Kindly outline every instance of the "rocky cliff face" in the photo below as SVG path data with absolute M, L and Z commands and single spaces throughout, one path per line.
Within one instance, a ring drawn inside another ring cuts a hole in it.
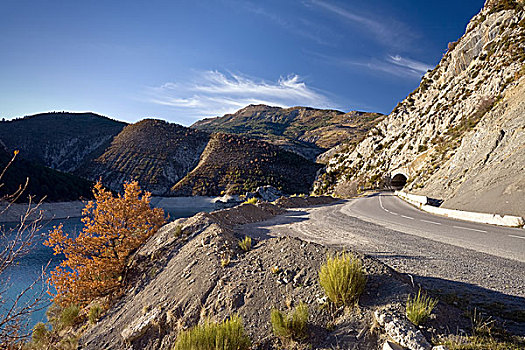
M 261 139 L 279 146 L 285 149 L 301 155 L 310 160 L 314 160 L 318 155 L 331 148 L 341 144 L 354 144 L 361 140 L 368 131 L 384 117 L 380 114 L 354 111 L 347 113 L 335 110 L 324 110 L 305 107 L 280 108 L 263 105 L 250 105 L 233 114 L 229 114 L 222 117 L 203 119 L 190 127 L 211 132 L 220 132 L 244 135 Z
M 414 192 L 445 200 L 442 206 L 452 208 L 459 208 L 471 211 L 511 214 L 525 217 L 525 79 L 521 79 L 518 85 L 511 88 L 506 91 L 500 103 L 482 119 L 474 131 L 467 134 L 463 139 L 455 154 L 430 176 L 422 188 L 416 188 L 412 186 Z
M 348 194 L 357 188 L 378 185 L 381 181 L 398 172 L 408 177 L 407 189 L 444 199 L 446 205 L 462 209 L 477 209 L 485 211 L 494 208 L 511 214 L 524 215 L 525 205 L 515 208 L 509 205 L 523 188 L 523 160 L 525 137 L 523 130 L 525 123 L 523 112 L 523 84 L 525 52 L 525 13 L 522 2 L 508 1 L 488 1 L 484 8 L 470 22 L 463 37 L 456 42 L 449 44 L 449 49 L 437 67 L 424 76 L 419 87 L 400 103 L 384 121 L 380 122 L 352 152 L 340 152 L 331 157 L 325 173 L 317 179 L 316 191 Z M 477 193 L 477 197 L 472 196 L 473 190 Z

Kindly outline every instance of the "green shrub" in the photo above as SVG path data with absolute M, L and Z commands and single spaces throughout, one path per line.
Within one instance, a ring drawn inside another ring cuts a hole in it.
M 256 204 L 258 201 L 258 199 L 254 197 L 251 198 L 243 202 L 242 204 Z
M 495 325 L 495 320 L 490 317 L 485 317 L 482 313 L 478 312 L 475 307 L 471 318 L 472 326 L 472 331 L 473 335 L 478 336 L 492 336 L 492 331 Z
M 50 306 L 46 311 L 46 316 L 48 320 L 48 322 L 52 327 L 54 329 L 58 330 L 60 326 L 60 317 L 62 309 L 58 304 L 54 303 L 50 305 Z
M 47 342 L 49 331 L 44 323 L 40 322 L 33 327 L 32 336 L 32 340 L 33 344 L 37 345 L 46 343 Z
M 431 298 L 424 294 L 420 289 L 416 295 L 412 297 L 408 296 L 406 307 L 406 315 L 409 320 L 414 324 L 418 326 L 426 321 L 430 315 L 435 306 L 437 305 L 438 301 Z
M 319 281 L 327 296 L 331 302 L 338 306 L 344 305 L 349 306 L 355 304 L 363 291 L 367 280 L 361 260 L 354 256 L 349 256 L 344 252 L 333 256 L 328 256 L 326 263 L 321 268 L 319 274 Z
M 72 326 L 76 324 L 78 315 L 80 310 L 80 308 L 76 305 L 70 305 L 62 310 L 60 316 L 59 320 L 61 328 L 71 327 Z
M 207 321 L 203 325 L 198 325 L 188 330 L 181 332 L 177 337 L 173 350 L 246 350 L 250 348 L 251 342 L 249 338 L 245 333 L 240 317 L 236 315 L 221 323 L 214 323 Z
M 231 256 L 226 254 L 226 255 L 223 256 L 220 261 L 222 267 L 225 267 L 229 265 L 231 261 Z
M 245 236 L 244 239 L 240 240 L 238 243 L 239 247 L 244 251 L 246 252 L 250 250 L 252 246 L 252 241 L 251 237 L 247 236 Z
M 177 225 L 174 230 L 174 233 L 173 233 L 175 237 L 179 237 L 181 236 L 183 232 L 182 229 L 182 225 Z
M 95 324 L 99 319 L 103 312 L 103 308 L 100 305 L 96 304 L 90 308 L 88 316 L 88 319 L 91 324 Z
M 71 335 L 67 335 L 60 340 L 58 349 L 63 350 L 76 350 L 79 348 L 78 345 L 78 336 Z
M 273 309 L 271 312 L 271 322 L 273 331 L 276 336 L 282 338 L 294 340 L 296 341 L 304 339 L 306 336 L 306 330 L 309 314 L 307 305 L 302 302 L 289 314 L 285 316 L 279 309 Z

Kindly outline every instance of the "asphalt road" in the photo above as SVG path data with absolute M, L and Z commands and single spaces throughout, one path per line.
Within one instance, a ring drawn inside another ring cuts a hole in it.
M 476 295 L 488 302 L 499 302 L 508 297 L 505 303 L 525 306 L 525 230 L 471 223 L 437 216 L 421 211 L 397 198 L 391 193 L 382 193 L 317 207 L 293 209 L 269 220 L 237 227 L 239 234 L 246 234 L 262 239 L 269 237 L 289 236 L 330 246 L 343 247 L 375 257 L 402 273 L 407 273 L 426 288 L 456 295 L 461 290 L 469 297 Z
M 392 229 L 445 243 L 509 259 L 525 262 L 525 229 L 519 228 L 509 228 L 463 221 L 435 215 L 420 210 L 407 203 L 391 193 L 385 192 L 379 194 L 355 199 L 350 201 L 342 207 L 341 212 L 348 215 Z

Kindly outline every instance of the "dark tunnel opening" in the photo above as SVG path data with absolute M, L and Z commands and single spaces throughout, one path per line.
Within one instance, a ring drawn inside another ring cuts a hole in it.
M 395 175 L 394 176 L 391 180 L 391 185 L 394 189 L 398 190 L 403 188 L 406 185 L 407 181 L 407 177 L 404 175 L 399 173 Z

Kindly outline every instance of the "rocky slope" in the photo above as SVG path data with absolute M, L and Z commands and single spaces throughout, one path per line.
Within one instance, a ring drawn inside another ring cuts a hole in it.
M 166 195 L 170 187 L 174 185 L 197 165 L 200 156 L 207 144 L 209 137 L 207 133 L 194 130 L 175 124 L 159 120 L 147 119 L 134 124 L 126 126 L 114 139 L 101 155 L 89 162 L 75 173 L 93 180 L 101 178 L 103 183 L 110 188 L 117 190 L 121 189 L 123 181 L 137 180 L 143 189 L 150 191 L 155 195 Z
M 111 141 L 124 127 L 126 123 L 117 121 L 92 113 L 77 113 L 54 112 L 35 115 L 13 120 L 0 122 L 0 140 L 8 151 L 19 150 L 22 158 L 38 163 L 45 166 L 65 172 L 72 172 L 76 170 L 86 161 L 90 160 L 102 149 L 108 146 Z
M 522 3 L 512 0 L 490 0 L 468 25 L 465 34 L 456 42 L 449 44 L 449 49 L 437 67 L 424 76 L 419 87 L 395 108 L 389 116 L 370 131 L 365 139 L 352 152 L 339 152 L 331 156 L 325 173 L 317 179 L 316 191 L 347 195 L 362 187 L 374 187 L 398 172 L 409 178 L 406 189 L 445 200 L 445 206 L 471 210 L 498 211 L 508 214 L 525 215 L 525 205 L 523 205 L 524 175 L 525 118 L 523 112 L 523 89 L 525 70 L 525 13 Z
M 251 139 L 243 136 L 218 133 L 212 135 L 210 140 L 200 158 L 198 165 L 184 178 L 172 188 L 171 194 L 179 196 L 200 195 L 215 196 L 223 194 L 237 194 L 255 190 L 258 186 L 271 185 L 289 194 L 298 193 L 306 193 L 310 191 L 316 173 L 320 166 L 294 153 L 286 151 L 274 145 L 258 140 Z
M 512 214 L 525 217 L 525 79 L 521 79 L 518 85 L 506 90 L 499 104 L 480 121 L 475 132 L 468 133 L 463 139 L 455 154 L 430 176 L 422 188 L 412 187 L 414 192 L 425 194 L 431 197 L 445 199 L 443 206 L 473 211 Z
M 379 319 L 391 317 L 390 311 L 403 315 L 407 295 L 415 291 L 409 280 L 372 258 L 362 257 L 368 278 L 366 287 L 357 308 L 349 310 L 330 310 L 326 307 L 324 294 L 318 283 L 318 271 L 330 249 L 319 245 L 291 238 L 273 238 L 256 242 L 252 250 L 244 253 L 237 245 L 239 238 L 233 230 L 238 225 L 267 219 L 283 211 L 283 207 L 320 204 L 328 200 L 320 198 L 280 199 L 277 204 L 245 205 L 208 214 L 203 212 L 189 219 L 180 219 L 163 227 L 135 255 L 128 272 L 127 290 L 120 300 L 96 325 L 85 328 L 80 340 L 81 349 L 171 349 L 179 332 L 208 318 L 218 322 L 233 314 L 239 314 L 256 349 L 303 349 L 309 347 L 315 349 L 378 349 L 387 336 L 374 325 L 374 313 L 381 315 Z M 285 310 L 296 305 L 304 300 L 310 312 L 307 339 L 301 344 L 282 343 L 273 335 L 270 322 L 270 311 L 275 307 Z M 446 332 L 443 322 L 455 329 L 458 312 L 440 303 L 435 318 L 427 325 L 437 332 Z M 421 332 L 405 321 L 405 328 L 397 329 L 392 324 L 388 327 L 404 339 L 422 337 Z M 425 349 L 429 347 L 419 346 L 411 349 Z
M 211 132 L 218 132 L 240 134 L 265 140 L 301 155 L 308 159 L 313 160 L 324 151 L 343 143 L 352 145 L 360 141 L 369 129 L 383 119 L 383 115 L 376 113 L 370 113 L 354 111 L 347 113 L 335 110 L 323 110 L 305 107 L 282 108 L 263 105 L 250 105 L 232 114 L 228 114 L 222 117 L 204 119 L 197 122 L 190 127 Z

